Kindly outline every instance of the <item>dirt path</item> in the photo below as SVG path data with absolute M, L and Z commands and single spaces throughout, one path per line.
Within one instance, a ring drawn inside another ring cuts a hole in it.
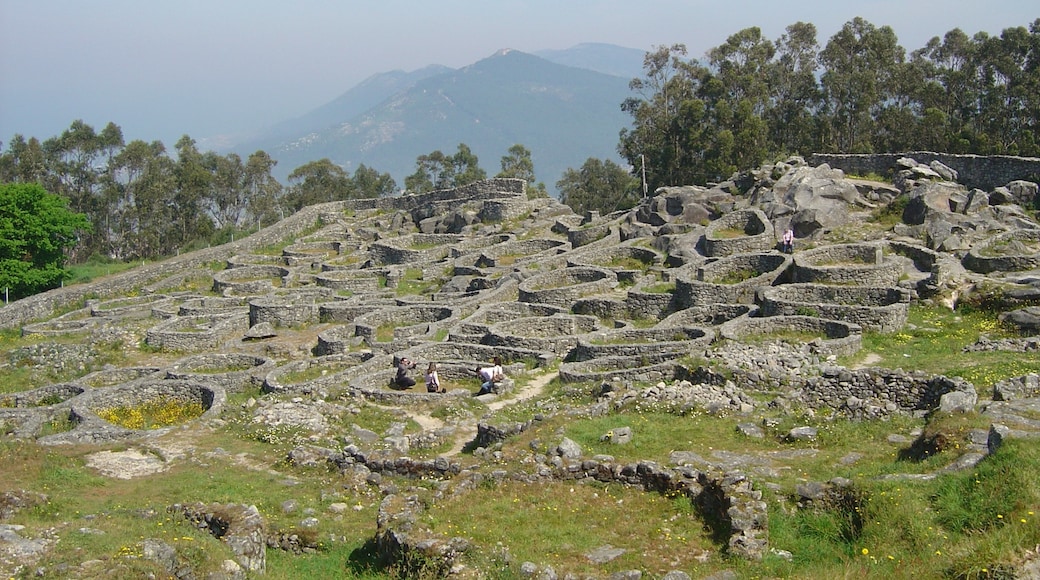
M 537 376 L 527 382 L 515 392 L 514 396 L 506 398 L 500 398 L 496 397 L 486 404 L 490 413 L 508 406 L 514 405 L 539 395 L 544 391 L 544 387 L 559 374 L 554 371 Z M 459 454 L 475 436 L 477 432 L 477 420 L 456 426 L 454 445 L 441 456 L 450 457 Z M 437 429 L 444 425 L 443 421 L 423 414 L 406 411 L 410 418 L 417 422 L 424 430 Z
M 870 367 L 874 365 L 878 362 L 882 360 L 878 354 L 874 353 L 868 353 L 862 361 L 860 361 L 851 367 L 852 370 L 857 370 L 866 368 Z

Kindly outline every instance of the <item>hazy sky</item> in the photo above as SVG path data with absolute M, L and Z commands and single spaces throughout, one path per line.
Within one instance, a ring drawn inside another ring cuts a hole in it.
M 0 0 L 0 139 L 4 144 L 16 133 L 43 139 L 60 134 L 74 119 L 82 119 L 99 130 L 110 120 L 121 126 L 127 139 L 161 140 L 169 147 L 185 132 L 202 143 L 204 138 L 259 129 L 303 114 L 331 100 L 372 74 L 398 69 L 411 71 L 429 64 L 463 67 L 506 47 L 526 51 L 567 48 L 583 42 L 601 42 L 645 50 L 676 43 L 686 43 L 691 56 L 699 56 L 744 27 L 759 26 L 767 38 L 776 40 L 790 23 L 803 21 L 815 23 L 821 46 L 848 21 L 859 15 L 878 26 L 891 25 L 907 52 L 952 29 L 995 34 L 1010 26 L 1027 26 L 1040 15 L 1034 0 L 861 0 L 857 2 L 800 0 L 353 0 Z

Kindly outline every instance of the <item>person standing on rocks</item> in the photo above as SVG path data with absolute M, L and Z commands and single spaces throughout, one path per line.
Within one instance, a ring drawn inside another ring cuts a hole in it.
M 794 234 L 793 229 L 787 228 L 784 233 L 782 237 L 782 251 L 785 253 L 793 253 L 793 248 Z

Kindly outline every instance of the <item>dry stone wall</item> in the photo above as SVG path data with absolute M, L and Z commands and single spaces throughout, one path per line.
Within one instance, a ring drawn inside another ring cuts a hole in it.
M 940 153 L 924 151 L 912 151 L 903 153 L 887 154 L 812 154 L 808 160 L 811 165 L 826 164 L 833 168 L 840 169 L 848 174 L 859 175 L 875 174 L 885 176 L 892 174 L 892 169 L 900 158 L 909 157 L 920 163 L 927 164 L 937 161 L 957 172 L 959 181 L 969 187 L 991 190 L 1017 180 L 1040 181 L 1040 159 L 1034 158 L 1010 156 L 987 156 Z

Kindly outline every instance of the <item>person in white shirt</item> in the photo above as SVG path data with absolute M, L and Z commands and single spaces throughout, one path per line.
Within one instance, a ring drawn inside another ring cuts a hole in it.
M 492 359 L 492 365 L 487 367 L 479 367 L 474 370 L 475 374 L 482 380 L 482 384 L 480 390 L 476 395 L 481 395 L 491 393 L 494 389 L 495 384 L 505 379 L 504 370 L 502 366 L 500 357 L 496 356 Z

